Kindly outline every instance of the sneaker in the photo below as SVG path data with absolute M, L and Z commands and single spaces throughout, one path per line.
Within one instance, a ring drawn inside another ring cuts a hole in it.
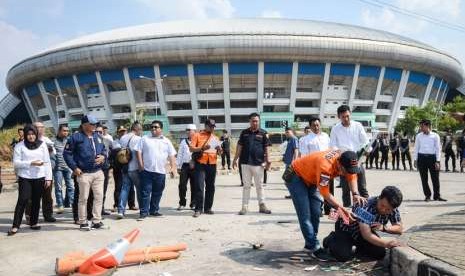
M 97 222 L 99 223 L 92 223 L 91 229 L 105 229 L 104 224 L 101 222 Z
M 264 203 L 261 203 L 259 206 L 259 212 L 262 213 L 267 214 L 271 214 L 271 210 L 268 209 Z
M 446 202 L 447 200 L 443 198 L 439 197 L 433 200 L 437 201 L 441 201 Z
M 159 217 L 163 216 L 161 213 L 157 212 L 153 213 L 151 213 L 150 216 Z
M 90 225 L 87 223 L 83 223 L 85 224 L 80 224 L 80 230 L 83 231 L 90 231 L 91 229 Z
M 195 211 L 193 215 L 194 219 L 195 218 L 199 217 L 201 213 L 199 212 L 201 211 Z
M 430 197 L 425 197 L 424 201 L 427 202 L 429 202 L 431 200 Z
M 124 214 L 123 213 L 119 213 L 115 216 L 117 217 L 115 218 L 119 220 L 124 218 Z
M 43 221 L 50 222 L 56 222 L 56 218 L 52 217 L 48 217 L 43 219 L 45 220 Z
M 148 217 L 146 215 L 142 216 L 142 215 L 136 220 L 139 221 L 143 221 Z
M 242 207 L 241 212 L 240 210 L 238 214 L 241 215 L 246 215 L 248 211 L 247 207 Z
M 179 211 L 184 210 L 182 209 L 186 207 L 182 205 L 179 205 L 176 210 Z
M 194 210 L 195 208 L 195 204 L 194 203 L 190 203 L 189 207 L 190 207 L 191 210 Z
M 103 210 L 101 214 L 102 215 L 106 215 L 104 216 L 111 215 L 111 212 L 104 210 Z
M 319 261 L 324 262 L 328 262 L 335 261 L 335 258 L 330 255 L 325 249 L 321 248 L 317 249 L 319 250 L 314 251 L 311 253 L 311 257 Z
M 203 213 L 210 215 L 213 215 L 214 213 L 215 212 L 211 210 L 207 210 Z
M 128 210 L 131 210 L 136 211 L 140 209 L 134 206 L 132 206 L 128 208 L 130 209 Z
M 58 214 L 62 214 L 64 211 L 64 207 L 58 207 L 56 213 Z

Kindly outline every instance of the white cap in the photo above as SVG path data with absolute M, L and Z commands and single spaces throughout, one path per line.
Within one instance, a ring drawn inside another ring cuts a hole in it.
M 196 125 L 194 124 L 188 124 L 186 128 L 186 130 L 197 130 Z

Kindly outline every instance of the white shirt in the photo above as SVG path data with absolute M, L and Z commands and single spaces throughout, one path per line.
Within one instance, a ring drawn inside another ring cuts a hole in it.
M 356 152 L 365 147 L 369 142 L 368 138 L 364 129 L 361 123 L 354 121 L 350 121 L 350 125 L 348 127 L 344 127 L 341 122 L 337 124 L 332 128 L 330 136 L 330 147 L 335 147 L 342 150 L 348 150 Z
M 318 151 L 323 151 L 328 149 L 329 148 L 330 140 L 329 136 L 325 133 L 323 132 L 318 133 L 320 134 L 311 133 L 301 138 L 299 142 L 299 149 L 301 156 L 302 156 Z
M 134 133 L 131 132 L 126 134 L 119 139 L 119 143 L 121 144 L 121 147 L 129 148 L 131 151 L 131 159 L 128 165 L 128 171 L 134 171 L 138 170 L 138 165 L 136 153 L 136 147 L 141 139 L 141 137 L 134 134 Z
M 414 161 L 418 160 L 418 154 L 432 154 L 436 155 L 436 161 L 440 161 L 441 157 L 441 153 L 440 138 L 438 134 L 433 132 L 431 132 L 427 135 L 422 132 L 420 132 L 416 137 L 414 149 Z
M 179 146 L 178 154 L 176 158 L 176 162 L 178 170 L 179 169 L 181 169 L 183 164 L 185 163 L 189 163 L 191 160 L 191 151 L 190 153 L 188 142 L 187 144 L 186 139 L 182 139 L 182 140 Z
M 145 171 L 154 172 L 162 174 L 166 174 L 166 166 L 168 158 L 173 156 L 177 153 L 170 140 L 163 136 L 155 137 L 147 135 L 141 138 L 141 139 L 135 148 L 135 150 L 141 152 Z
M 54 142 L 49 138 L 45 136 L 43 136 L 38 139 L 40 140 L 46 144 L 46 146 L 52 148 L 52 153 L 49 154 L 56 154 L 56 151 L 54 146 Z
M 20 141 L 15 147 L 14 150 L 13 159 L 13 163 L 16 170 L 17 176 L 28 179 L 36 179 L 40 178 L 45 177 L 46 180 L 52 180 L 52 170 L 50 161 L 50 157 L 47 146 L 44 141 L 37 149 L 31 150 L 24 145 L 24 141 Z M 40 160 L 45 163 L 41 166 L 32 166 L 30 162 Z

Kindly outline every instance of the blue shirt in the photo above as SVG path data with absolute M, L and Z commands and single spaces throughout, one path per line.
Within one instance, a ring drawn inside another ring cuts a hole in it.
M 298 139 L 295 137 L 290 137 L 287 144 L 286 150 L 283 156 L 283 161 L 286 165 L 290 165 L 292 163 L 295 150 L 296 149 L 298 148 Z
M 103 164 L 98 165 L 94 162 L 97 155 L 103 155 L 107 160 L 107 149 L 106 149 L 103 141 L 103 137 L 94 132 L 90 138 L 82 132 L 80 132 L 72 135 L 68 140 L 64 150 L 63 155 L 66 163 L 70 169 L 74 171 L 77 168 L 81 169 L 83 172 L 88 173 L 95 172 L 101 169 L 105 165 Z

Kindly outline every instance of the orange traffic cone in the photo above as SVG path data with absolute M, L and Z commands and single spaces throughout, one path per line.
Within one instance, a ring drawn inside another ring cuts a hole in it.
M 102 249 L 94 254 L 80 265 L 78 272 L 82 274 L 93 275 L 97 275 L 105 273 L 107 269 L 115 267 L 119 265 L 123 260 L 125 255 L 128 250 L 129 246 L 135 239 L 138 235 L 140 231 L 139 229 L 134 229 L 122 238 Z

